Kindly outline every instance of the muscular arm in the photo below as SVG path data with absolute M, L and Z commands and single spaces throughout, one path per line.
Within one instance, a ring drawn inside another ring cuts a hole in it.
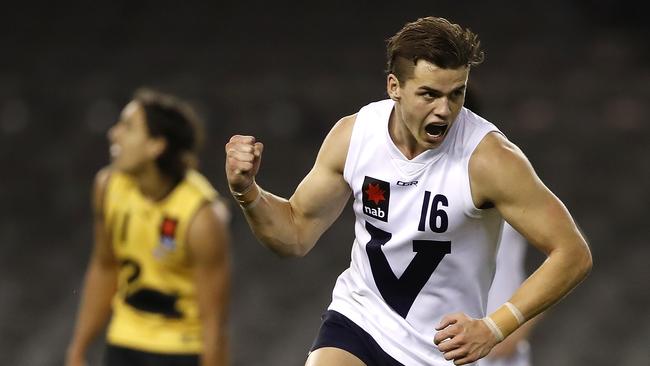
M 541 181 L 524 155 L 517 147 L 500 134 L 491 133 L 478 146 L 470 161 L 470 173 L 473 198 L 478 207 L 484 204 L 493 204 L 503 217 L 535 247 L 547 255 L 547 259 L 522 285 L 514 294 L 510 300 L 522 313 L 526 319 L 531 319 L 558 301 L 587 276 L 591 268 L 591 255 L 587 244 L 565 206 Z
M 473 153 L 469 163 L 469 171 L 473 202 L 476 207 L 494 206 L 508 222 L 534 246 L 547 255 L 547 259 L 515 292 L 509 301 L 522 313 L 524 321 L 533 318 L 558 301 L 587 276 L 592 264 L 590 250 L 564 205 L 539 179 L 523 153 L 503 136 L 497 133 L 491 133 L 486 136 Z M 484 356 L 498 343 L 497 332 L 506 330 L 504 336 L 516 329 L 518 324 L 515 316 L 506 306 L 502 306 L 484 320 L 473 319 L 462 313 L 450 314 L 444 317 L 438 327 L 434 342 L 445 358 L 459 365 L 470 363 Z M 490 321 L 497 330 L 489 330 Z
M 227 321 L 228 304 L 229 300 L 230 268 L 228 256 L 228 249 L 230 240 L 227 225 L 227 218 L 223 214 L 228 212 L 223 208 L 223 203 L 216 203 L 212 205 L 206 205 L 199 210 L 191 223 L 188 233 L 188 245 L 190 261 L 195 275 L 196 290 L 198 301 L 203 333 L 203 352 L 201 356 L 201 365 L 206 366 L 223 366 L 228 364 Z
M 318 239 L 341 213 L 350 195 L 350 189 L 342 176 L 355 117 L 351 116 L 342 119 L 334 126 L 324 141 L 312 169 L 303 180 L 289 200 L 274 195 L 259 188 L 254 180 L 246 195 L 253 197 L 260 196 L 251 207 L 244 209 L 245 216 L 256 237 L 266 246 L 278 254 L 288 256 L 304 256 L 315 244 Z M 228 159 L 226 168 L 231 186 L 237 183 L 237 170 L 248 167 L 240 164 L 237 152 L 232 151 L 232 147 L 227 145 Z
M 116 290 L 117 273 L 118 267 L 111 248 L 109 234 L 105 224 L 102 210 L 104 193 L 110 173 L 105 168 L 96 175 L 93 193 L 94 227 L 94 246 L 85 277 L 83 290 L 73 337 L 67 351 L 67 366 L 83 364 L 86 350 L 92 341 L 105 325 L 111 313 L 111 300 Z

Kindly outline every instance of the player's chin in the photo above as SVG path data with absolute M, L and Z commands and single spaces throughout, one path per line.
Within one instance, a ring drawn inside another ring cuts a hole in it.
M 110 167 L 115 170 L 120 170 L 120 171 L 124 169 L 123 166 L 124 165 L 120 159 L 116 157 L 111 157 L 110 162 Z
M 122 173 L 127 174 L 132 174 L 134 173 L 136 169 L 134 169 L 124 162 L 119 159 L 116 159 L 111 162 L 110 166 L 112 170 Z

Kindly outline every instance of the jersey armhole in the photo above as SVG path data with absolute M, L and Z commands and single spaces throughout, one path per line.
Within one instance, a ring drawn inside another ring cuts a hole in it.
M 364 133 L 364 127 L 360 120 L 361 113 L 358 113 L 355 118 L 354 124 L 351 135 L 348 148 L 343 174 L 344 179 L 351 187 L 352 180 L 356 166 L 358 161 L 359 153 L 361 146 L 362 137 Z
M 467 148 L 463 163 L 463 167 L 466 173 L 466 178 L 463 183 L 467 194 L 462 195 L 466 198 L 465 212 L 469 217 L 476 218 L 480 218 L 487 212 L 495 208 L 482 209 L 475 206 L 472 196 L 471 179 L 469 169 L 469 162 L 478 145 L 491 133 L 498 133 L 502 135 L 504 134 L 493 125 L 491 125 L 482 131 L 474 135 L 467 144 Z

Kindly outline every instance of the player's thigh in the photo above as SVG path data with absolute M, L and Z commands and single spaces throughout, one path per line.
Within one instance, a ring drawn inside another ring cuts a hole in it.
M 310 353 L 305 365 L 306 366 L 329 366 L 333 365 L 342 366 L 365 366 L 366 364 L 353 354 L 341 349 L 332 347 L 324 347 L 315 350 Z

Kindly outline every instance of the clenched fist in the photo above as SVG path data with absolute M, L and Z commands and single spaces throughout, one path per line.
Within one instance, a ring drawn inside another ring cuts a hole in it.
M 263 147 L 262 143 L 256 141 L 255 137 L 250 136 L 234 135 L 225 146 L 226 158 L 225 168 L 229 186 L 232 191 L 240 193 L 248 189 L 254 182 L 255 177 L 259 169 Z

